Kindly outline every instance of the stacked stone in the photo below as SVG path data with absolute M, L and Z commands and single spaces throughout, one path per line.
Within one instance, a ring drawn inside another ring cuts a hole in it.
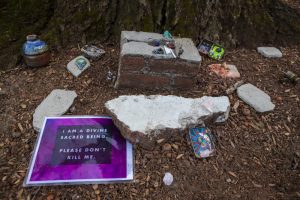
M 118 88 L 129 87 L 133 88 L 154 89 L 164 89 L 185 88 L 189 88 L 195 86 L 195 78 L 197 75 L 201 62 L 201 57 L 191 39 L 187 38 L 174 38 L 177 53 L 180 46 L 183 50 L 183 52 L 179 57 L 175 58 L 171 56 L 163 54 L 153 54 L 153 50 L 159 48 L 148 44 L 148 42 L 154 39 L 162 41 L 163 37 L 161 34 L 153 33 L 129 31 L 122 31 L 121 36 L 121 53 L 119 63 L 118 79 L 115 86 Z

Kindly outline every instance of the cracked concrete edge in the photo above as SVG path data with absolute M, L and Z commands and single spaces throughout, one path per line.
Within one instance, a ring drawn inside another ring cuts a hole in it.
M 107 113 L 112 119 L 114 123 L 119 130 L 122 136 L 133 144 L 137 144 L 138 145 L 144 149 L 149 150 L 153 150 L 157 144 L 157 140 L 162 139 L 166 141 L 179 141 L 185 137 L 188 133 L 190 128 L 208 126 L 215 124 L 223 125 L 226 121 L 222 122 L 216 122 L 216 121 L 219 117 L 224 115 L 225 114 L 221 112 L 212 114 L 211 116 L 203 116 L 203 118 L 199 118 L 197 124 L 190 124 L 186 127 L 183 129 L 178 129 L 166 128 L 154 131 L 150 133 L 146 134 L 136 131 L 132 132 L 128 126 L 120 120 L 118 118 L 106 105 L 105 108 Z M 230 104 L 228 109 L 230 110 Z

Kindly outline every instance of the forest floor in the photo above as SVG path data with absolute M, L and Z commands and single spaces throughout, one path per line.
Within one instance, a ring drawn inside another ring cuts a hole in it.
M 192 148 L 185 136 L 181 141 L 171 141 L 179 147 L 166 151 L 162 149 L 163 144 L 159 144 L 152 152 L 142 149 L 138 146 L 134 146 L 135 177 L 133 183 L 126 183 L 98 185 L 31 187 L 26 188 L 22 186 L 37 135 L 32 126 L 32 116 L 35 109 L 46 96 L 54 89 L 64 89 L 75 90 L 78 95 L 69 114 L 76 115 L 105 115 L 104 103 L 120 95 L 137 94 L 170 94 L 196 98 L 206 95 L 220 96 L 225 94 L 225 90 L 238 80 L 223 80 L 208 72 L 207 68 L 208 64 L 217 62 L 203 56 L 202 69 L 197 78 L 199 83 L 189 90 L 179 91 L 151 91 L 132 89 L 114 89 L 111 82 L 107 80 L 108 70 L 117 74 L 119 51 L 118 47 L 105 45 L 106 55 L 95 63 L 78 78 L 74 78 L 66 69 L 67 63 L 81 52 L 76 48 L 68 49 L 59 53 L 53 53 L 50 65 L 46 67 L 35 69 L 31 69 L 20 66 L 15 69 L 0 73 L 0 99 L 1 103 L 0 112 L 0 199 L 99 199 L 103 200 L 116 199 L 268 199 L 300 199 L 300 91 L 300 83 L 294 85 L 289 83 L 281 82 L 283 75 L 282 71 L 290 70 L 299 75 L 300 71 L 300 46 L 288 47 L 281 47 L 283 58 L 277 59 L 265 59 L 254 50 L 237 49 L 228 51 L 224 59 L 229 64 L 235 64 L 241 73 L 241 79 L 258 87 L 270 95 L 276 107 L 272 113 L 259 114 L 239 99 L 236 93 L 229 95 L 231 106 L 230 117 L 224 125 L 210 126 L 217 139 L 217 150 L 215 156 L 207 159 L 198 159 L 194 156 Z M 164 186 L 162 179 L 165 172 L 171 172 L 175 178 L 172 187 Z M 233 105 L 240 105 L 233 109 Z M 178 159 L 179 154 L 184 155 Z

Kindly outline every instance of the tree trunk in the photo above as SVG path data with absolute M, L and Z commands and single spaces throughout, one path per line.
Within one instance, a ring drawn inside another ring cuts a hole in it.
M 129 30 L 159 32 L 167 29 L 174 35 L 179 35 L 183 37 L 191 37 L 197 44 L 202 38 L 207 38 L 228 47 L 235 46 L 253 47 L 264 44 L 283 45 L 300 42 L 300 13 L 278 0 L 209 0 L 111 0 L 43 0 L 3 0 L 0 4 L 0 69 L 6 68 L 15 64 L 20 53 L 20 49 L 26 35 L 30 33 L 37 33 L 53 47 L 64 46 L 71 44 L 84 43 L 94 40 L 107 41 L 118 41 L 121 30 Z

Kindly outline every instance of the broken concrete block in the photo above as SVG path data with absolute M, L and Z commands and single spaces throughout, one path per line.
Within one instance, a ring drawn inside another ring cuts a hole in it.
M 240 78 L 240 74 L 235 65 L 230 65 L 225 63 L 223 64 L 215 64 L 209 65 L 210 70 L 217 74 L 217 75 L 222 77 L 223 78 Z
M 261 113 L 270 111 L 274 110 L 275 106 L 271 101 L 271 99 L 269 95 L 268 95 L 263 91 L 251 84 L 245 84 L 237 88 L 237 93 L 239 97 L 240 98 L 246 103 L 256 110 L 256 111 Z
M 89 67 L 90 67 L 90 63 L 88 59 L 83 56 L 79 56 L 75 58 L 68 63 L 67 66 L 68 71 L 69 71 L 76 77 L 77 77 L 85 70 Z
M 51 92 L 42 102 L 36 109 L 33 115 L 33 126 L 36 131 L 40 131 L 42 127 L 44 120 L 45 116 L 60 116 L 67 112 L 73 103 L 74 99 L 78 96 L 77 95 L 74 91 L 70 91 L 66 90 L 56 89 Z
M 274 47 L 258 47 L 257 50 L 259 53 L 265 57 L 270 58 L 281 58 L 282 56 L 282 52 L 278 49 Z
M 134 96 L 121 96 L 105 103 L 105 106 L 108 112 L 112 117 L 116 125 L 120 130 L 123 136 L 133 143 L 138 143 L 143 147 L 149 149 L 153 148 L 156 140 L 163 138 L 167 139 L 171 137 L 173 138 L 182 138 L 182 135 L 187 133 L 189 128 L 202 124 L 205 122 L 220 120 L 220 118 L 225 119 L 230 109 L 230 105 L 228 97 L 224 96 L 220 97 L 205 97 L 194 99 L 175 96 L 166 96 L 156 95 L 148 96 L 140 95 Z

